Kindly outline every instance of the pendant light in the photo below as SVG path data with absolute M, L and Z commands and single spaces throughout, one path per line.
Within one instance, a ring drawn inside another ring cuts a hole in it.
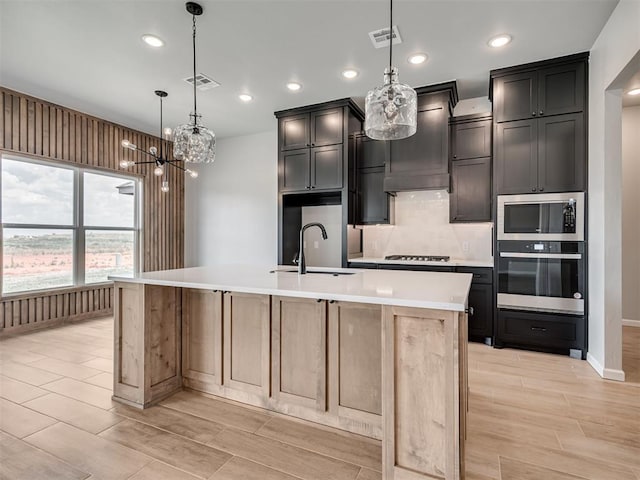
M 146 164 L 151 164 L 155 165 L 153 173 L 158 176 L 163 178 L 161 187 L 161 191 L 165 193 L 169 191 L 169 172 L 166 167 L 173 167 L 188 173 L 192 178 L 196 178 L 199 174 L 191 169 L 187 169 L 178 164 L 179 160 L 168 160 L 168 150 L 165 157 L 163 133 L 170 136 L 170 129 L 163 129 L 163 99 L 168 96 L 167 92 L 156 89 L 155 93 L 160 99 L 160 150 L 158 154 L 158 148 L 154 146 L 150 147 L 148 152 L 139 148 L 128 140 L 124 138 L 121 143 L 122 147 L 134 151 L 142 153 L 152 158 L 154 160 L 144 161 L 121 160 L 119 164 L 121 168 L 128 168 L 135 165 Z
M 201 124 L 201 117 L 197 112 L 196 83 L 196 16 L 203 14 L 203 9 L 198 3 L 192 2 L 186 2 L 186 11 L 192 15 L 193 23 L 193 35 L 192 33 L 193 44 L 193 111 L 190 115 L 190 122 L 179 126 L 175 129 L 174 136 L 174 157 L 179 160 L 192 163 L 210 163 L 214 161 L 215 157 L 215 135 L 212 131 Z
M 393 0 L 390 1 L 389 52 L 389 65 L 384 72 L 384 85 L 375 88 L 368 92 L 365 101 L 365 132 L 368 137 L 377 140 L 396 140 L 409 137 L 417 131 L 417 95 L 414 89 L 407 85 L 398 82 L 398 71 L 393 65 L 392 49 L 393 41 Z

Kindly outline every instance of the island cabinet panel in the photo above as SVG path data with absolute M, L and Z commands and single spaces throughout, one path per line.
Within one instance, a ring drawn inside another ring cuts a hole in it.
M 466 409 L 466 376 L 461 365 L 465 361 L 466 355 L 458 351 L 458 344 L 466 340 L 466 326 L 457 312 L 415 309 L 402 307 L 384 306 L 383 311 L 382 348 L 383 376 L 383 476 L 384 480 L 398 479 L 437 478 L 456 480 L 463 477 L 464 468 L 460 466 L 464 459 L 462 450 Z M 458 405 L 464 396 L 463 404 L 458 412 L 451 405 Z
M 270 384 L 270 296 L 265 295 L 225 292 L 223 308 L 224 324 L 223 328 L 224 348 L 224 386 L 256 394 L 265 398 L 269 398 Z
M 381 323 L 382 309 L 380 305 L 375 305 L 341 302 L 329 303 L 328 345 L 329 349 L 329 394 L 330 404 L 329 409 L 340 417 L 375 423 L 379 422 L 382 414 L 382 396 Z
M 181 295 L 180 288 L 120 283 L 115 283 L 116 303 L 115 319 L 114 392 L 115 397 L 135 406 L 144 407 L 156 402 L 180 389 L 182 385 L 182 378 L 180 369 L 181 349 Z
M 185 380 L 189 379 L 200 382 L 200 389 L 222 384 L 222 293 L 209 290 L 183 289 L 182 296 L 183 309 L 182 314 L 182 375 Z
M 143 365 L 139 356 L 144 351 L 142 285 L 126 283 L 116 283 L 114 291 L 114 298 L 115 306 L 114 310 L 115 324 L 114 334 L 115 342 L 114 369 L 114 390 L 133 401 L 142 393 L 143 383 Z
M 274 296 L 272 310 L 272 396 L 279 402 L 296 404 L 326 412 L 327 404 L 327 367 L 326 343 L 327 319 L 326 302 L 320 300 L 279 297 Z

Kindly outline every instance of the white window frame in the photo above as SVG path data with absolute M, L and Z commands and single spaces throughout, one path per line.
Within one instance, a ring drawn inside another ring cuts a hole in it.
M 72 257 L 73 261 L 72 274 L 72 284 L 49 288 L 28 290 L 8 293 L 3 293 L 2 280 L 5 276 L 0 274 L 0 297 L 23 296 L 31 293 L 38 294 L 43 292 L 82 287 L 86 285 L 94 285 L 98 286 L 111 283 L 110 281 L 86 283 L 85 246 L 85 237 L 86 231 L 132 231 L 134 235 L 134 275 L 139 275 L 141 267 L 140 267 L 142 235 L 141 201 L 142 193 L 142 183 L 140 178 L 132 175 L 125 175 L 115 172 L 71 165 L 60 162 L 40 159 L 19 155 L 2 153 L 0 157 L 0 202 L 2 198 L 1 186 L 2 160 L 10 160 L 68 170 L 73 172 L 73 221 L 71 225 L 39 224 L 6 223 L 0 218 L 2 233 L 5 229 L 56 230 L 72 230 Z M 124 181 L 132 181 L 134 185 L 134 227 L 113 227 L 84 225 L 84 173 L 107 176 L 113 178 L 120 178 Z

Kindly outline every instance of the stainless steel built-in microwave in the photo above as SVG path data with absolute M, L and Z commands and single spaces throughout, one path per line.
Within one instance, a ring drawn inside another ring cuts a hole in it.
M 585 221 L 584 216 L 585 209 L 584 192 L 571 192 L 569 193 L 509 195 L 498 195 L 497 200 L 497 240 L 561 241 L 584 241 Z

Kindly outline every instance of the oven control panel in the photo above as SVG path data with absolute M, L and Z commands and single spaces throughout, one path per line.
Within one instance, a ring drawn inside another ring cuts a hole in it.
M 549 241 L 498 241 L 498 251 L 503 252 L 541 253 L 583 253 L 583 242 L 571 242 Z

